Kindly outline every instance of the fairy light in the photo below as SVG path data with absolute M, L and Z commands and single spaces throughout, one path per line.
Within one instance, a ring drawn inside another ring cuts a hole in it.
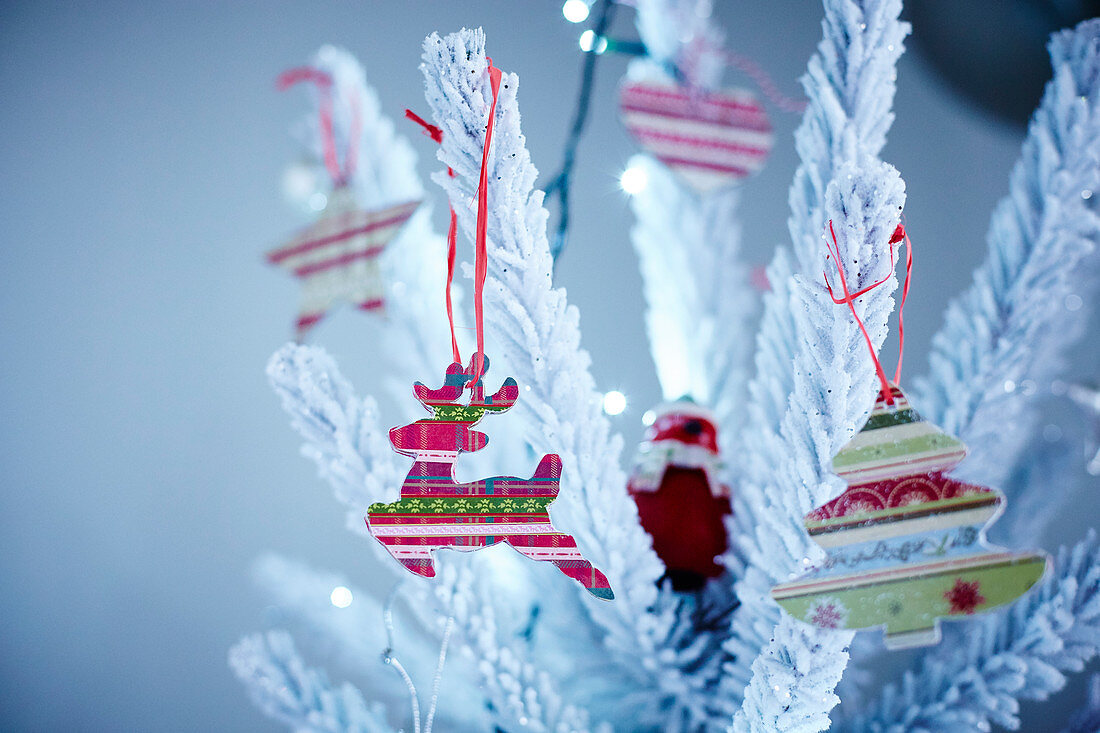
M 590 29 L 583 32 L 579 38 L 579 45 L 581 50 L 587 53 L 593 51 L 598 55 L 604 53 L 607 49 L 608 44 L 607 39 L 601 36 L 598 37 L 594 31 Z
M 312 196 L 317 193 L 320 186 L 319 178 L 314 167 L 302 162 L 288 166 L 283 172 L 282 185 L 284 196 L 290 203 L 301 206 L 307 204 Z
M 648 427 L 654 424 L 656 420 L 656 412 L 653 410 L 646 410 L 643 414 L 641 419 L 644 426 Z
M 619 184 L 623 191 L 630 195 L 636 195 L 644 191 L 648 184 L 648 175 L 645 169 L 639 165 L 630 165 L 620 174 Z
M 581 79 L 572 122 L 563 153 L 561 169 L 543 187 L 546 204 L 556 197 L 559 205 L 558 220 L 550 245 L 550 251 L 555 263 L 566 244 L 567 234 L 570 217 L 570 182 L 578 145 L 588 118 L 597 62 L 601 53 L 586 53 L 583 61 Z M 586 0 L 586 11 L 589 2 L 593 3 L 590 10 L 594 21 L 588 37 L 589 49 L 593 45 L 597 36 L 602 36 L 610 26 L 617 3 L 613 0 Z M 583 33 L 580 42 L 581 48 L 586 51 Z M 605 40 L 601 52 L 608 46 Z
M 337 586 L 332 591 L 330 595 L 330 600 L 333 606 L 337 608 L 346 608 L 351 605 L 353 599 L 352 592 L 347 587 L 341 586 Z
M 621 392 L 617 390 L 612 390 L 604 393 L 602 404 L 604 412 L 610 416 L 615 416 L 623 413 L 627 405 L 627 400 L 625 395 Z
M 609 37 L 616 8 L 635 5 L 634 0 L 563 0 L 561 11 L 566 20 L 573 23 L 588 22 L 591 27 L 580 34 L 578 44 L 585 56 L 572 125 L 563 152 L 561 169 L 541 186 L 545 194 L 544 203 L 549 203 L 557 197 L 559 206 L 557 223 L 550 241 L 551 256 L 556 264 L 566 245 L 570 219 L 570 196 L 571 176 L 580 139 L 586 125 L 592 95 L 595 70 L 599 58 L 606 53 L 645 57 L 650 55 L 642 42 Z M 783 96 L 767 74 L 747 57 L 719 50 L 720 63 L 736 68 L 751 77 L 777 106 L 785 111 L 801 114 L 806 103 Z M 642 190 L 647 182 L 642 175 L 633 180 L 620 181 L 624 191 L 632 195 Z M 708 18 L 712 13 L 713 0 L 696 0 L 693 5 L 698 18 Z M 683 71 L 673 64 L 661 63 L 679 79 Z M 693 40 L 689 34 L 680 41 L 686 46 Z
M 589 17 L 590 9 L 588 3 L 583 0 L 566 0 L 562 7 L 562 13 L 566 20 L 572 23 L 580 23 L 585 21 Z

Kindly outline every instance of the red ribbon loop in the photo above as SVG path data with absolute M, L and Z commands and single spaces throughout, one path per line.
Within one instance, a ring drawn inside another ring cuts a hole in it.
M 473 357 L 474 372 L 469 383 L 476 384 L 483 374 L 485 365 L 484 352 L 483 293 L 487 273 L 488 164 L 502 73 L 492 65 L 492 60 L 487 57 L 488 71 L 492 96 L 484 143 L 478 191 L 478 205 L 475 237 L 474 300 L 476 343 L 476 351 Z M 453 357 L 455 362 L 461 364 L 454 323 L 451 294 L 456 254 L 456 215 L 452 205 L 450 211 L 450 224 L 448 232 L 448 269 L 446 295 L 446 307 L 451 333 Z M 442 143 L 443 134 L 442 129 L 427 122 L 407 108 L 406 117 L 422 126 L 427 134 L 437 143 Z M 448 175 L 454 176 L 453 170 L 448 166 Z
M 405 109 L 405 117 L 411 120 L 423 127 L 425 132 L 432 140 L 438 144 L 442 144 L 443 134 L 442 129 L 428 122 L 409 109 Z
M 445 297 L 446 311 L 450 329 L 453 363 L 462 363 L 457 340 L 453 313 L 452 288 L 456 260 L 457 218 L 453 206 L 449 206 L 449 224 L 447 236 L 448 249 L 447 260 L 447 275 Z M 442 144 L 443 134 L 442 129 L 429 123 L 407 108 L 405 114 L 407 118 L 422 126 L 429 137 L 438 144 Z M 454 178 L 454 171 L 448 166 L 448 175 Z
M 322 147 L 325 165 L 332 179 L 334 186 L 338 187 L 346 184 L 354 173 L 357 163 L 359 139 L 361 135 L 362 119 L 357 95 L 352 99 L 353 113 L 351 128 L 348 132 L 348 140 L 344 166 L 342 170 L 337 156 L 334 129 L 332 88 L 334 83 L 331 75 L 319 69 L 305 66 L 290 69 L 277 76 L 276 86 L 279 91 L 283 91 L 300 82 L 310 82 L 318 87 L 320 94 L 318 109 Z
M 899 223 L 891 240 L 891 244 L 904 239 L 906 247 L 906 271 L 901 300 L 899 305 L 898 314 L 899 351 L 894 380 L 895 385 L 900 384 L 905 339 L 903 313 L 910 286 L 910 280 L 913 262 L 912 245 L 903 224 Z
M 906 246 L 906 272 L 901 301 L 899 307 L 899 350 L 898 361 L 894 377 L 894 384 L 899 384 L 904 350 L 904 329 L 903 312 L 910 285 L 910 278 L 912 267 L 912 258 L 911 243 L 905 230 L 903 224 L 899 223 L 889 241 L 891 265 L 891 270 L 881 279 L 852 294 L 848 288 L 833 224 L 831 219 L 828 224 L 832 244 L 826 239 L 826 245 L 830 257 L 835 261 L 844 297 L 836 298 L 826 272 L 824 273 L 826 286 L 835 304 L 847 304 L 851 313 L 864 337 L 880 382 L 880 397 L 886 404 L 893 405 L 894 401 L 891 388 L 865 325 L 858 315 L 854 306 L 854 300 L 886 282 L 892 273 L 895 264 L 894 253 L 894 245 L 904 239 Z
M 495 119 L 495 114 L 502 75 L 501 71 L 493 66 L 491 58 L 487 57 L 488 71 L 492 96 L 485 136 L 478 192 L 478 206 L 475 243 L 475 267 L 474 300 L 477 352 L 474 357 L 475 369 L 472 381 L 476 383 L 483 373 L 484 359 L 483 294 L 487 271 L 488 164 Z

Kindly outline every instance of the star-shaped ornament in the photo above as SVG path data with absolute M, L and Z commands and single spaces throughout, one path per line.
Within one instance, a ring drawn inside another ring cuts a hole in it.
M 296 336 L 299 341 L 336 305 L 344 302 L 366 311 L 383 309 L 384 305 L 384 288 L 378 257 L 422 202 L 412 201 L 379 210 L 368 211 L 358 207 L 350 190 L 341 185 L 333 190 L 324 209 L 316 222 L 298 233 L 285 245 L 267 253 L 270 262 L 286 269 L 303 281 L 301 304 L 296 325 Z

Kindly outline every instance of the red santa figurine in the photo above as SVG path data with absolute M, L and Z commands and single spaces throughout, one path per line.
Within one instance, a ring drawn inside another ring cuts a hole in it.
M 718 471 L 720 465 L 714 416 L 687 398 L 657 407 L 655 419 L 640 446 L 628 487 L 637 505 L 642 526 L 652 537 L 654 550 L 666 566 L 666 577 L 670 579 L 674 590 L 683 591 L 698 590 L 710 578 L 719 576 L 724 570 L 714 559 L 729 547 L 724 517 L 731 513 L 729 488 L 720 483 Z

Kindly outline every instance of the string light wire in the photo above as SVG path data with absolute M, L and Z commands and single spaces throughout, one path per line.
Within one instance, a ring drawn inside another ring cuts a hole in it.
M 616 5 L 635 6 L 627 0 L 598 0 L 594 10 L 595 24 L 586 34 L 591 34 L 592 42 L 590 48 L 582 48 L 585 55 L 580 84 L 571 127 L 565 143 L 561 167 L 544 188 L 547 200 L 557 196 L 559 203 L 557 225 L 550 243 L 551 253 L 555 266 L 567 243 L 570 220 L 570 187 L 577 149 L 584 132 L 589 114 L 597 60 L 604 52 L 637 57 L 650 56 L 643 42 L 609 38 L 605 33 L 610 26 Z M 790 113 L 800 113 L 805 107 L 805 101 L 783 95 L 769 75 L 750 58 L 733 52 L 718 50 L 725 65 L 736 69 L 750 78 L 758 85 L 763 93 L 777 108 Z M 673 60 L 656 60 L 680 84 L 687 83 L 684 73 Z
M 599 43 L 611 22 L 616 3 L 611 0 L 598 0 L 595 25 L 592 30 L 594 36 L 592 48 L 586 51 L 579 90 L 572 123 L 566 143 L 560 170 L 544 189 L 547 199 L 556 195 L 559 201 L 559 211 L 557 228 L 550 244 L 551 253 L 555 264 L 565 246 L 570 214 L 569 205 L 570 184 L 577 148 L 588 119 L 592 89 L 595 77 L 596 63 L 599 57 Z

